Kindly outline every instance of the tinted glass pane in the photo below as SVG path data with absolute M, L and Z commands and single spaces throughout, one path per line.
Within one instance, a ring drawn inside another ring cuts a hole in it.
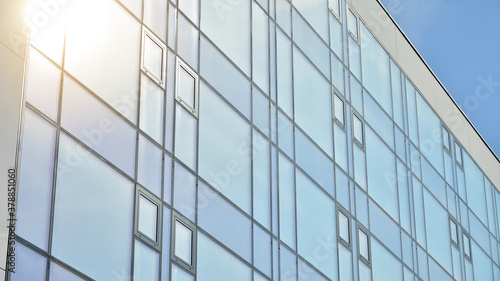
M 196 170 L 197 134 L 197 119 L 191 114 L 183 107 L 179 105 L 176 105 L 175 136 L 175 155 L 185 164 L 193 170 Z
M 367 92 L 364 92 L 364 99 L 363 97 L 364 105 L 364 117 L 366 121 L 381 138 L 388 144 L 391 149 L 394 149 L 394 123 L 390 118 L 382 109 L 373 99 Z
M 252 226 L 250 220 L 226 201 L 204 185 L 200 185 L 198 197 L 198 222 L 201 227 L 218 240 L 227 246 L 239 255 L 251 263 L 251 242 Z
M 399 216 L 398 201 L 398 195 L 396 183 L 395 155 L 391 151 L 375 134 L 371 129 L 366 129 L 366 147 L 367 169 L 368 191 L 371 196 L 397 221 Z
M 375 38 L 366 27 L 364 24 L 361 24 L 361 44 L 364 48 L 361 48 L 362 71 L 363 77 L 363 84 L 387 113 L 392 116 L 392 108 L 390 68 L 389 57 L 385 51 Z
M 85 280 L 77 276 L 68 270 L 57 264 L 53 262 L 51 262 L 50 267 L 50 274 L 49 281 L 82 281 Z
M 159 277 L 159 254 L 155 251 L 137 240 L 135 241 L 134 262 L 134 280 L 149 281 L 157 281 Z
M 253 260 L 255 267 L 260 270 L 268 276 L 271 276 L 271 264 L 272 266 L 271 257 L 271 239 L 270 235 L 261 228 L 258 225 L 254 224 L 253 229 L 253 239 L 254 256 Z
M 32 48 L 30 49 L 29 76 L 26 89 L 27 95 L 27 101 L 33 105 L 53 120 L 56 120 L 57 114 L 59 90 L 60 86 L 60 70 L 45 58 L 37 51 Z
M 163 49 L 156 43 L 152 37 L 145 33 L 144 44 L 145 44 L 144 49 L 144 54 L 143 56 L 145 69 L 150 73 L 157 79 L 161 81 L 163 80 L 162 72 L 163 62 Z
M 144 23 L 166 44 L 167 24 L 167 0 L 144 0 Z
M 493 279 L 492 264 L 491 259 L 480 249 L 476 243 L 472 243 L 472 253 L 474 260 L 473 259 L 474 275 L 474 280 L 495 280 Z
M 268 18 L 264 11 L 253 1 L 252 8 L 252 45 L 253 51 L 252 55 L 253 65 L 252 69 L 253 73 L 253 79 L 258 86 L 265 92 L 268 93 L 269 83 L 269 53 Z
M 139 195 L 139 217 L 138 230 L 144 234 L 145 234 L 154 241 L 156 241 L 157 233 L 157 224 L 158 206 L 142 195 Z
M 352 255 L 350 251 L 343 245 L 339 243 L 339 280 L 346 281 L 351 281 L 353 280 L 352 265 Z
M 201 75 L 222 95 L 241 112 L 250 120 L 251 106 L 251 87 L 250 83 L 240 71 L 233 65 L 203 37 L 201 38 L 200 61 L 200 67 Z
M 164 91 L 145 75 L 141 75 L 141 87 L 140 110 L 140 118 L 139 127 L 157 142 L 161 144 L 162 143 L 163 125 L 163 119 Z
M 192 245 L 193 233 L 191 229 L 187 227 L 182 223 L 176 220 L 175 223 L 174 252 L 175 255 L 180 258 L 188 264 L 192 264 Z
M 403 279 L 401 269 L 401 263 L 393 256 L 380 244 L 376 240 L 372 238 L 371 240 L 372 250 L 372 265 L 373 281 L 385 281 L 389 280 L 394 281 L 402 281 Z
M 65 68 L 93 91 L 135 123 L 136 119 L 137 99 L 137 94 L 139 75 L 141 24 L 115 1 L 107 0 L 76 0 L 69 2 L 68 18 L 65 48 Z M 91 14 L 92 20 L 88 21 Z M 128 32 L 120 32 L 124 29 Z
M 347 145 L 347 139 L 345 131 L 336 123 L 334 125 L 334 141 L 335 157 L 335 161 L 342 169 L 346 171 L 348 170 L 347 163 L 347 152 L 348 154 Z
M 62 126 L 75 136 L 118 167 L 130 175 L 133 175 L 135 164 L 135 158 L 136 136 L 135 130 L 124 121 L 116 115 L 69 78 L 65 76 L 63 90 L 63 102 L 61 122 Z M 71 161 L 64 161 L 65 165 L 72 166 Z M 93 111 L 89 115 L 89 109 Z
M 172 264 L 172 281 L 194 281 L 194 276 L 193 276 L 189 274 L 185 271 L 176 265 L 174 264 Z
M 223 4 L 225 8 L 221 8 L 219 0 L 205 0 L 201 2 L 201 29 L 219 48 L 249 76 L 250 68 L 250 6 L 248 1 L 234 1 Z
M 439 118 L 421 96 L 420 94 L 417 94 L 418 123 L 421 152 L 441 175 L 444 175 L 444 169 L 442 147 L 442 141 L 440 137 L 440 132 L 441 122 Z
M 329 84 L 295 47 L 294 52 L 294 93 L 295 121 L 328 155 L 333 156 L 332 137 L 332 123 L 331 88 Z
M 53 127 L 29 110 L 26 110 L 25 117 L 24 134 L 22 147 L 21 172 L 19 181 L 17 219 L 18 219 L 16 233 L 42 249 L 47 250 L 48 237 L 49 233 L 50 209 L 53 167 L 54 163 L 55 131 Z
M 401 256 L 400 229 L 396 223 L 392 221 L 390 217 L 381 209 L 370 200 L 369 204 L 370 218 L 370 230 L 374 236 L 375 236 L 388 248 L 396 255 L 399 257 Z
M 85 150 L 65 136 L 61 135 L 58 164 L 58 174 L 56 186 L 52 252 L 54 256 L 94 279 L 109 280 L 113 278 L 113 270 L 129 272 L 130 268 L 133 216 L 134 185 L 121 175 L 90 154 L 80 155 Z M 78 161 L 78 165 L 70 167 L 64 165 L 68 160 Z M 82 224 L 82 222 L 92 222 L 92 224 Z
M 198 235 L 197 262 L 197 281 L 211 281 L 215 280 L 226 281 L 232 281 L 236 280 L 247 281 L 252 281 L 252 270 L 235 257 L 204 235 L 200 233 Z
M 447 224 L 449 220 L 447 211 L 424 189 L 424 198 L 425 218 L 427 233 L 427 242 L 429 254 L 449 272 L 453 271 L 452 270 L 450 232 Z
M 446 148 L 446 149 L 450 150 L 450 136 L 448 130 L 443 127 L 442 126 L 443 143 Z
M 456 223 L 452 220 L 450 220 L 450 229 L 451 237 L 452 241 L 456 244 L 458 244 L 458 238 L 457 227 Z
M 186 14 L 189 19 L 196 25 L 198 25 L 199 18 L 199 5 L 197 0 L 179 0 L 179 9 L 185 14 Z
M 484 187 L 484 177 L 482 172 L 479 167 L 475 164 L 468 154 L 464 154 L 463 161 L 464 167 L 466 188 L 467 194 L 467 201 L 469 206 L 479 218 L 483 223 L 488 224 L 487 215 L 486 199 L 486 195 Z
M 293 4 L 320 36 L 326 41 L 328 40 L 328 14 L 326 10 L 328 6 L 328 0 L 294 0 Z
M 253 203 L 253 208 L 254 212 L 253 215 L 254 219 L 258 221 L 266 228 L 270 230 L 271 228 L 271 197 L 270 193 L 271 189 L 270 158 L 270 150 L 268 141 L 261 135 L 254 131 L 253 140 L 254 147 L 253 154 L 253 194 L 254 198 Z
M 326 193 L 315 185 L 301 172 L 297 171 L 297 226 L 298 248 L 298 253 L 304 257 L 312 264 L 313 264 L 329 278 L 334 279 L 335 274 L 334 267 L 331 265 L 336 263 L 336 259 L 330 248 L 325 249 L 328 254 L 322 255 L 320 260 L 317 256 L 317 249 L 323 242 L 328 241 L 328 243 L 335 240 L 333 235 L 336 229 L 335 224 L 335 205 L 334 201 L 327 197 Z
M 140 135 L 139 139 L 138 174 L 137 177 L 139 182 L 144 186 L 151 191 L 156 195 L 160 197 L 161 195 L 161 185 L 162 163 L 162 153 L 160 149 L 154 145 L 142 135 Z
M 300 16 L 294 11 L 292 12 L 293 26 L 293 39 L 299 47 L 312 61 L 320 70 L 326 77 L 330 78 L 329 59 L 329 49 Z M 323 15 L 327 16 L 327 12 L 323 10 Z M 315 18 L 320 18 L 321 14 L 317 14 Z M 304 3 L 311 3 L 308 1 L 304 1 Z M 329 26 L 325 24 L 325 29 Z
M 198 68 L 198 52 L 199 36 L 198 31 L 183 15 L 179 13 L 178 16 L 178 44 L 177 48 L 178 54 L 188 64 L 194 69 L 197 70 Z
M 288 1 L 284 0 L 276 0 L 276 16 L 277 22 L 282 29 L 290 36 L 291 34 L 291 7 Z
M 357 37 L 357 31 L 358 29 L 357 24 L 358 26 L 357 18 L 354 14 L 349 8 L 348 10 L 348 16 L 347 14 L 348 20 L 348 26 L 349 32 L 351 32 L 356 39 Z
M 248 157 L 251 151 L 245 144 L 250 144 L 250 126 L 238 115 L 231 108 L 206 86 L 203 83 L 200 89 L 200 118 L 199 137 L 200 141 L 199 150 L 199 174 L 213 186 L 246 212 L 250 212 L 251 184 L 250 162 Z
M 292 59 L 291 42 L 282 32 L 278 30 L 277 35 L 277 64 L 281 66 L 277 68 L 277 77 L 278 105 L 284 112 L 290 116 L 293 116 L 292 77 Z
M 342 25 L 339 21 L 334 18 L 334 16 L 330 15 L 330 47 L 335 53 L 338 57 L 342 57 L 342 33 L 343 35 L 342 29 L 343 31 Z M 339 0 L 333 0 L 329 2 L 331 3 Z M 336 87 L 338 84 L 333 83 Z M 334 79 L 331 80 L 335 81 Z
M 177 162 L 175 162 L 174 167 L 174 208 L 176 209 L 185 216 L 192 221 L 195 221 L 196 179 L 196 177 L 192 174 L 185 168 Z
M 23 281 L 27 280 L 34 281 L 45 281 L 46 265 L 46 258 L 34 252 L 28 248 L 18 242 L 17 241 L 15 250 L 16 258 L 15 273 L 11 273 L 11 277 L 10 280 L 15 281 Z
M 279 156 L 279 226 L 280 239 L 289 245 L 290 247 L 295 248 L 295 234 L 296 228 L 295 221 L 295 201 L 296 203 L 294 186 L 295 184 L 294 167 L 292 163 L 285 158 L 281 153 Z

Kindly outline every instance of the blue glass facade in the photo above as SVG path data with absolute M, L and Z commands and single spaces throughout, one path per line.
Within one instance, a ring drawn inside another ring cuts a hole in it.
M 34 2 L 31 20 L 45 12 L 49 22 L 32 34 L 28 54 L 23 130 L 20 147 L 16 273 L 7 274 L 7 280 L 68 280 L 213 281 L 310 280 L 369 281 L 500 280 L 500 193 L 418 89 L 352 6 L 343 0 L 97 0 L 39 1 Z

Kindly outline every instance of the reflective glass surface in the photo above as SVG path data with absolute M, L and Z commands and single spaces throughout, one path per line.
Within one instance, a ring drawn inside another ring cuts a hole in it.
M 152 36 L 148 35 L 148 33 L 144 33 L 144 51 L 143 60 L 144 60 L 143 64 L 146 70 L 150 73 L 157 79 L 162 82 L 163 76 L 162 70 L 163 66 L 163 49 L 155 41 Z
M 51 262 L 50 267 L 50 272 L 49 281 L 82 281 L 85 280 L 77 276 L 68 270 L 57 264 L 53 262 Z
M 174 233 L 175 237 L 173 237 L 174 241 L 174 255 L 186 262 L 188 264 L 192 264 L 192 252 L 193 242 L 192 244 L 193 236 L 193 231 L 185 225 L 179 221 L 175 219 L 174 226 Z
M 134 280 L 157 281 L 159 277 L 159 254 L 145 244 L 135 239 L 134 262 Z
M 138 230 L 147 236 L 154 241 L 158 240 L 157 239 L 157 224 L 158 206 L 145 197 L 141 194 L 139 197 L 139 209 L 138 226 Z
M 92 278 L 108 280 L 113 278 L 113 270 L 130 270 L 133 217 L 133 203 L 134 191 L 133 184 L 117 172 L 87 152 L 65 135 L 61 135 L 58 164 L 58 174 L 56 186 L 52 249 L 52 254 L 59 259 Z M 69 161 L 75 166 L 64 166 Z M 92 224 L 83 223 L 92 221 Z

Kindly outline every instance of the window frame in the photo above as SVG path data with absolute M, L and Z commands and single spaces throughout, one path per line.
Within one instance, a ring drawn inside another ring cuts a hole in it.
M 337 240 L 341 243 L 348 249 L 352 251 L 352 241 L 351 220 L 348 212 L 341 207 L 337 205 Z M 340 216 L 343 215 L 347 220 L 348 226 L 347 224 L 348 232 L 348 237 L 347 237 L 349 241 L 345 241 L 345 239 L 341 237 L 340 226 Z
M 346 102 L 342 96 L 338 93 L 336 89 L 332 86 L 332 97 L 333 118 L 335 122 L 345 130 L 347 121 L 346 114 L 347 109 L 346 106 Z M 341 103 L 342 101 L 342 111 L 343 109 L 342 116 L 342 120 L 339 120 L 336 116 L 336 108 L 335 101 L 338 99 Z
M 462 236 L 463 252 L 465 258 L 472 262 L 471 244 L 471 242 L 470 235 L 464 230 L 462 230 Z M 465 238 L 467 238 L 468 243 L 468 247 L 465 246 Z
M 141 51 L 141 60 L 140 64 L 141 66 L 141 70 L 164 90 L 166 89 L 166 76 L 167 54 L 167 47 L 154 33 L 144 26 L 142 28 Z M 146 68 L 145 63 L 145 53 L 146 37 L 150 38 L 152 42 L 162 49 L 162 58 L 161 77 L 157 77 Z
M 443 147 L 448 154 L 451 154 L 451 143 L 452 143 L 451 139 L 451 135 L 447 128 L 446 128 L 443 123 L 442 128 L 442 135 Z M 445 137 L 444 136 L 446 133 L 448 142 L 445 141 Z
M 349 5 L 347 5 L 346 9 L 347 16 L 346 14 L 347 24 L 347 31 L 355 41 L 359 44 L 359 39 L 360 31 L 359 33 L 360 27 L 360 21 L 359 16 L 355 13 L 353 8 Z M 354 34 L 351 31 L 349 25 L 350 27 L 351 22 L 354 18 L 355 19 L 356 27 L 356 34 Z M 351 19 L 351 14 L 354 17 L 352 18 Z
M 351 119 L 352 119 L 351 125 L 352 137 L 353 141 L 358 144 L 358 146 L 364 150 L 365 146 L 365 128 L 363 118 L 353 110 L 352 111 L 352 115 Z M 354 132 L 355 132 L 354 127 L 355 119 L 357 119 L 360 121 L 361 125 L 361 138 L 363 139 L 359 140 L 357 139 Z
M 328 0 L 328 8 L 330 12 L 340 23 L 342 22 L 341 17 L 342 19 L 342 8 L 341 1 L 339 0 Z M 338 6 L 337 8 L 338 10 L 338 15 L 336 12 L 332 7 L 333 3 L 331 2 L 336 2 Z
M 459 229 L 459 225 L 455 219 L 450 216 L 449 218 L 450 236 L 450 240 L 453 246 L 454 246 L 458 249 L 460 249 L 459 242 L 459 238 L 460 234 Z M 453 240 L 453 237 L 451 232 L 452 226 L 453 223 L 455 226 L 456 235 L 455 237 L 456 241 Z
M 455 161 L 462 170 L 463 168 L 463 149 L 461 145 L 457 142 L 455 140 L 454 144 L 455 152 Z M 459 154 L 456 152 L 460 152 L 460 155 L 456 155 Z M 460 158 L 457 157 L 459 156 Z
M 162 232 L 163 210 L 163 205 L 160 199 L 157 198 L 145 188 L 138 184 L 136 184 L 136 188 L 134 202 L 135 200 L 134 215 L 134 235 L 137 239 L 155 249 L 158 251 L 161 251 L 162 243 Z M 139 229 L 139 216 L 140 218 L 139 210 L 140 212 L 139 206 L 140 196 L 142 196 L 147 200 L 157 206 L 156 231 L 156 240 L 154 240 L 146 234 L 141 232 Z
M 181 59 L 177 55 L 176 59 L 175 74 L 175 99 L 189 112 L 197 118 L 198 118 L 199 91 L 199 77 L 197 73 L 186 63 Z M 189 75 L 193 77 L 195 85 L 194 90 L 195 90 L 194 97 L 194 108 L 190 108 L 192 107 L 179 96 L 179 91 L 180 67 Z
M 357 228 L 357 245 L 358 255 L 358 259 L 365 263 L 367 266 L 371 267 L 371 241 L 369 231 L 365 228 L 362 225 L 358 224 L 356 230 Z M 367 243 L 368 257 L 365 257 L 361 254 L 360 249 L 360 241 L 359 236 L 361 231 L 367 238 Z
M 192 273 L 194 276 L 196 273 L 196 263 L 197 257 L 196 259 L 197 250 L 196 252 L 197 242 L 197 229 L 195 225 L 185 217 L 173 210 L 172 211 L 171 224 L 170 253 L 170 257 L 171 261 L 188 272 Z M 191 264 L 179 257 L 175 253 L 176 229 L 175 223 L 178 222 L 188 229 L 192 231 L 191 244 Z

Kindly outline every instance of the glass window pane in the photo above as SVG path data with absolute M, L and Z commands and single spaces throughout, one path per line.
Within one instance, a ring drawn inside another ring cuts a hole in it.
M 164 95 L 164 90 L 161 88 L 154 82 L 145 75 L 141 73 L 141 87 L 140 110 L 140 116 L 139 127 L 159 144 L 162 144 L 163 126 L 163 117 Z
M 188 18 L 197 26 L 198 26 L 199 14 L 198 15 L 199 10 L 199 7 L 198 0 L 179 0 L 179 5 L 178 3 L 179 8 L 183 13 L 187 15 Z
M 234 1 L 223 4 L 217 0 L 203 0 L 201 3 L 201 30 L 248 76 L 250 76 L 250 23 L 250 10 L 251 6 L 248 1 Z M 225 5 L 225 8 L 221 8 L 221 5 Z
M 392 255 L 380 244 L 372 237 L 371 241 L 372 249 L 372 265 L 373 281 L 389 281 L 387 280 L 396 281 L 401 281 L 403 280 L 401 268 L 402 264 Z
M 352 11 L 351 9 L 348 9 L 348 26 L 349 32 L 353 35 L 356 40 L 358 36 L 358 20 L 356 16 Z
M 196 170 L 197 144 L 197 128 L 198 120 L 183 107 L 177 104 L 175 108 L 176 109 L 175 132 L 175 155 L 186 165 L 193 170 Z
M 463 236 L 463 240 L 464 254 L 468 257 L 470 258 L 471 257 L 470 248 L 470 240 L 468 236 L 464 233 Z
M 211 281 L 215 280 L 222 281 L 232 281 L 236 280 L 241 281 L 252 281 L 252 270 L 242 262 L 213 241 L 204 235 L 200 233 L 198 234 L 197 261 L 197 281 Z
M 130 268 L 133 218 L 134 185 L 120 174 L 90 154 L 80 154 L 85 150 L 65 136 L 61 134 L 58 164 L 58 174 L 56 186 L 52 254 L 59 259 L 92 278 L 100 280 L 111 280 L 114 276 L 114 270 L 129 272 Z M 65 166 L 68 160 L 73 161 L 78 161 L 78 165 L 71 167 Z M 81 223 L 91 221 L 92 224 Z
M 21 170 L 19 182 L 17 219 L 17 226 L 16 233 L 40 248 L 47 250 L 48 244 L 50 216 L 50 208 L 52 192 L 52 186 L 56 132 L 54 127 L 32 112 L 31 110 L 27 109 L 25 114 L 24 133 L 22 148 Z
M 344 281 L 352 281 L 353 279 L 352 267 L 353 267 L 352 257 L 352 253 L 343 245 L 340 243 L 338 243 L 339 257 L 339 280 Z
M 253 137 L 254 148 L 253 152 L 253 209 L 254 211 L 253 216 L 256 221 L 269 230 L 271 229 L 271 185 L 270 156 L 271 152 L 270 151 L 269 142 L 261 135 L 254 130 Z
M 265 93 L 269 93 L 269 52 L 268 17 L 264 11 L 259 7 L 257 3 L 253 2 L 252 7 L 252 47 L 253 53 L 252 55 L 253 65 L 252 69 L 253 73 L 253 80 Z
M 294 168 L 293 164 L 280 153 L 279 156 L 279 167 L 278 171 L 279 181 L 279 193 L 278 197 L 279 201 L 279 231 L 280 239 L 287 244 L 293 249 L 295 248 L 296 227 L 295 222 L 296 222 L 295 215 L 296 210 L 295 203 L 296 201 L 294 188 L 295 184 Z
M 253 260 L 254 266 L 268 276 L 272 276 L 271 273 L 271 264 L 272 266 L 271 257 L 271 236 L 256 224 L 253 224 L 253 241 L 254 255 Z
M 335 268 L 331 265 L 336 264 L 336 255 L 332 254 L 326 254 L 321 256 L 321 260 L 317 256 L 317 248 L 322 242 L 335 240 L 333 235 L 336 231 L 335 220 L 335 205 L 334 201 L 330 199 L 324 191 L 319 188 L 309 179 L 304 174 L 297 170 L 297 182 L 296 186 L 297 198 L 297 225 L 298 253 L 302 256 L 331 279 L 334 280 L 336 276 Z M 324 249 L 329 253 L 328 249 Z
M 371 233 L 376 237 L 392 252 L 399 257 L 401 256 L 401 245 L 400 241 L 401 237 L 401 232 L 399 226 L 379 207 L 371 200 L 369 202 L 370 228 Z
M 360 229 L 358 229 L 359 251 L 360 255 L 366 260 L 369 261 L 369 252 L 368 237 L 365 233 L 365 232 Z
M 190 265 L 192 264 L 192 249 L 193 231 L 182 223 L 177 220 L 176 219 L 174 229 L 175 229 L 174 246 L 174 254 L 185 262 Z
M 63 94 L 63 101 L 61 121 L 62 126 L 81 141 L 93 149 L 125 172 L 130 175 L 134 174 L 135 165 L 136 131 L 122 119 L 115 114 L 73 81 L 66 76 L 64 79 Z M 74 165 L 70 159 L 64 163 L 69 166 Z
M 330 11 L 336 15 L 338 18 L 340 15 L 340 5 L 339 0 L 330 0 L 329 3 L 329 7 Z
M 161 197 L 161 188 L 162 166 L 162 150 L 152 143 L 141 134 L 139 137 L 139 145 L 137 177 L 138 182 L 149 190 L 154 194 L 159 197 Z
M 191 275 L 176 265 L 174 264 L 172 264 L 172 276 L 171 281 L 194 281 L 194 276 Z M 164 274 L 162 271 L 162 275 Z M 168 280 L 168 277 L 167 279 L 164 280 Z
M 50 274 L 49 281 L 84 281 L 84 279 L 83 279 L 78 276 L 77 276 L 68 270 L 57 264 L 53 262 L 51 262 L 50 267 Z
M 417 91 L 417 103 L 418 123 L 419 137 L 421 152 L 441 175 L 444 176 L 444 163 L 442 149 L 442 141 L 439 136 L 441 124 L 441 121 L 434 111 L 427 103 L 421 95 Z
M 206 86 L 203 83 L 200 89 L 200 114 L 199 137 L 200 142 L 199 147 L 199 174 L 214 187 L 229 199 L 246 212 L 250 214 L 251 204 L 251 161 L 248 161 L 251 150 L 249 146 L 247 150 L 246 145 L 251 143 L 251 132 L 249 124 L 233 110 L 222 100 Z
M 179 13 L 178 16 L 178 44 L 177 48 L 178 54 L 186 63 L 196 70 L 198 69 L 198 52 L 199 36 L 198 31 L 183 15 Z M 180 3 L 185 2 L 184 0 Z
M 141 36 L 141 24 L 115 1 L 109 0 L 75 0 L 69 2 L 68 18 L 65 48 L 65 68 L 91 90 L 102 98 L 134 123 L 136 122 L 137 106 L 137 91 L 139 84 L 139 80 Z
M 167 28 L 167 0 L 144 0 L 144 22 L 164 43 L 166 42 Z
M 215 238 L 245 259 L 250 262 L 252 258 L 252 227 L 251 222 L 246 216 L 231 205 L 225 200 L 219 196 L 204 184 L 200 184 L 198 196 L 198 220 L 199 226 L 205 230 Z
M 152 36 L 153 35 L 147 34 L 150 32 L 145 32 L 144 35 L 145 36 L 144 41 L 144 53 L 143 57 L 144 61 L 144 66 L 145 70 L 151 74 L 159 81 L 163 81 L 163 66 L 164 56 L 163 58 L 164 51 Z
M 456 161 L 460 164 L 458 165 L 463 165 L 463 160 L 462 149 L 458 143 L 455 143 L 455 153 Z
M 141 194 L 139 197 L 139 215 L 138 230 L 147 236 L 154 241 L 157 241 L 157 224 L 158 206 L 148 199 Z
M 361 120 L 355 115 L 353 115 L 353 135 L 356 140 L 362 145 L 364 144 L 363 139 L 363 125 Z
M 29 72 L 29 78 L 27 81 L 27 101 L 33 105 L 53 120 L 57 120 L 57 115 L 60 83 L 60 70 L 35 49 L 31 47 L 30 51 Z
M 338 221 L 339 229 L 339 237 L 347 243 L 350 244 L 350 230 L 349 219 L 343 212 L 339 211 L 338 212 L 338 217 L 339 223 Z
M 175 160 L 174 169 L 174 208 L 186 217 L 192 221 L 195 221 L 195 211 L 196 189 L 196 183 L 197 179 L 193 174 L 183 166 L 176 161 Z
M 250 120 L 251 108 L 251 84 L 244 75 L 219 52 L 205 37 L 201 37 L 200 58 L 200 75 L 223 96 L 242 113 Z
M 158 253 L 146 245 L 137 240 L 135 241 L 134 262 L 134 280 L 149 281 L 158 281 L 159 275 L 159 253 Z
M 328 41 L 328 14 L 325 10 L 328 6 L 328 0 L 294 0 L 293 4 L 320 36 L 322 37 L 324 41 Z
M 46 258 L 36 253 L 25 246 L 17 242 L 15 252 L 16 256 L 15 267 L 15 273 L 10 273 L 10 280 L 15 281 L 24 281 L 28 280 L 33 281 L 44 281 L 46 272 Z
M 293 55 L 294 60 L 293 62 L 294 80 L 293 78 L 294 90 L 295 122 L 332 158 L 333 154 L 332 114 L 332 104 L 331 87 L 328 82 L 313 66 L 302 54 L 297 48 L 294 48 Z
M 277 30 L 277 38 L 276 42 L 277 46 L 277 64 L 281 66 L 277 68 L 277 101 L 280 108 L 288 115 L 293 117 L 293 103 L 292 76 L 292 52 L 290 38 L 289 40 L 281 30 Z
M 276 0 L 276 19 L 279 26 L 284 30 L 286 34 L 290 36 L 291 34 L 291 10 L 290 3 L 286 0 Z

